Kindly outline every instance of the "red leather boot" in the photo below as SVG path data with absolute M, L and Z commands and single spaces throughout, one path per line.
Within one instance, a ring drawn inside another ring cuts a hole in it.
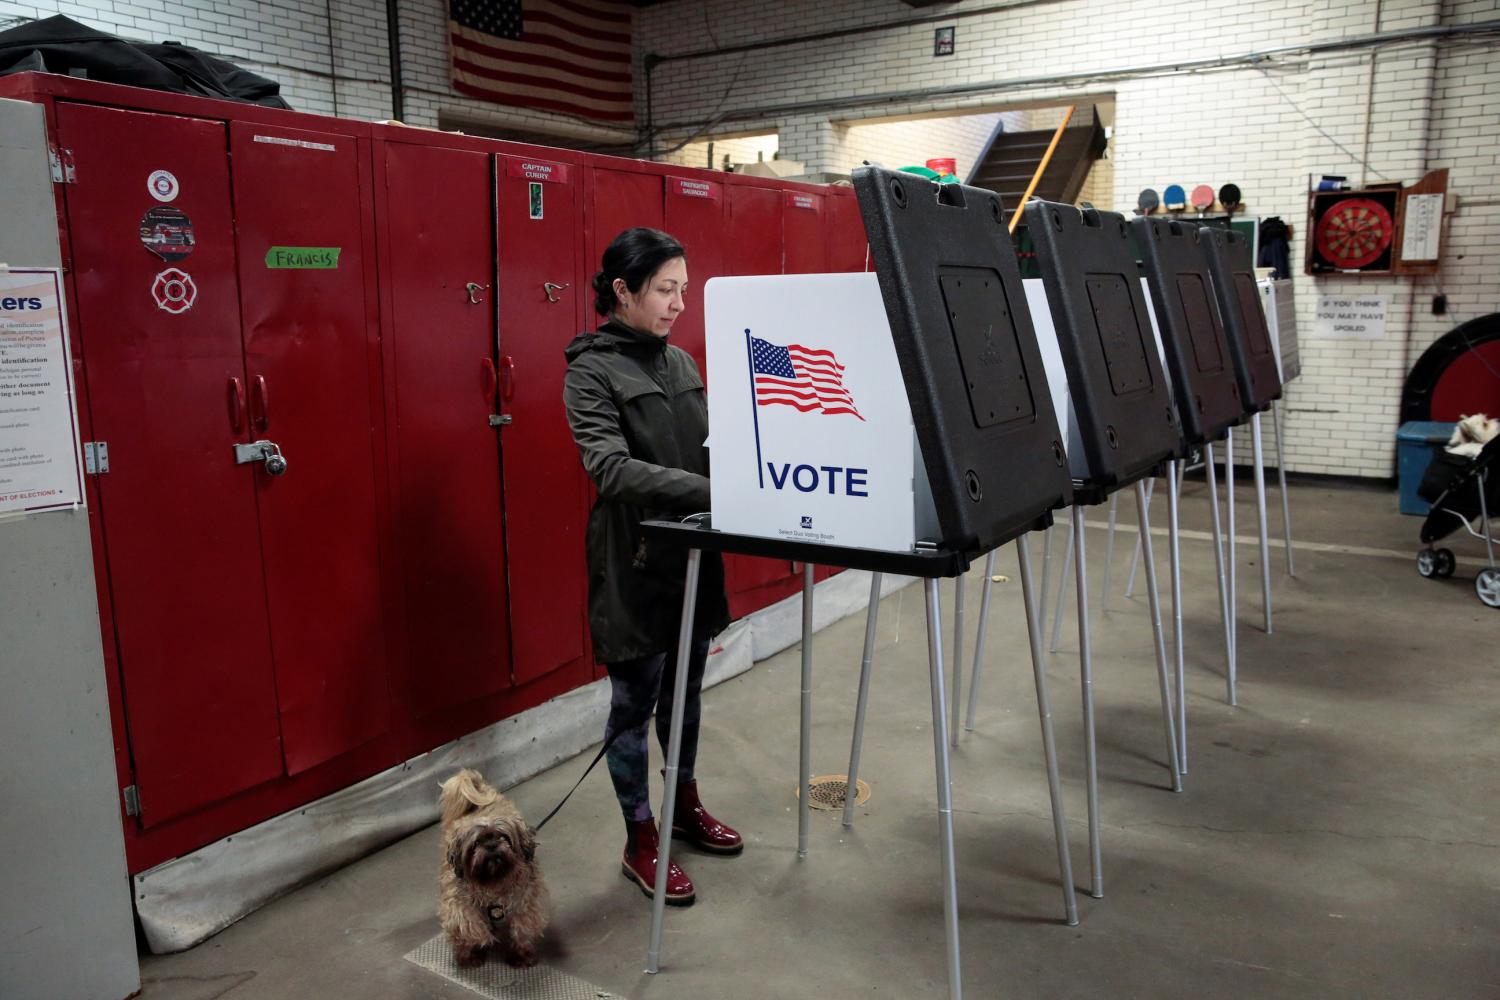
M 648 898 L 653 898 L 658 860 L 659 837 L 654 820 L 627 821 L 627 843 L 624 850 L 622 872 L 625 877 L 637 884 Z M 666 905 L 684 906 L 692 904 L 695 898 L 695 888 L 691 880 L 674 860 L 668 866 L 666 893 Z
M 691 781 L 678 784 L 672 829 L 674 838 L 684 840 L 707 852 L 726 855 L 739 854 L 743 849 L 743 840 L 740 834 L 708 813 L 699 799 L 697 781 Z

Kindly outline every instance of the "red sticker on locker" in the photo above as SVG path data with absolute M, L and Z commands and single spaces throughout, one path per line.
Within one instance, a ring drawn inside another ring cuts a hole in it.
M 669 177 L 668 190 L 673 194 L 681 196 L 705 199 L 717 202 L 720 198 L 721 186 L 716 182 L 696 180 L 678 177 Z
M 168 268 L 156 276 L 151 293 L 159 309 L 175 315 L 190 310 L 196 301 L 197 289 L 190 275 L 176 268 Z
M 544 161 L 510 158 L 507 161 L 507 173 L 511 176 L 537 181 L 560 183 L 567 183 L 568 175 L 568 165 Z
M 146 212 L 139 226 L 139 233 L 143 246 L 166 262 L 172 263 L 188 256 L 194 250 L 195 240 L 191 219 L 180 209 L 172 206 L 156 206 Z
M 820 211 L 822 198 L 816 195 L 787 191 L 785 201 L 786 207 L 815 211 Z

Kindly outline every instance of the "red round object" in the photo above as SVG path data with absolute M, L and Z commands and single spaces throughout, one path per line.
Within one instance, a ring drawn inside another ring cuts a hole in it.
M 1209 185 L 1201 184 L 1194 188 L 1191 194 L 1190 201 L 1194 208 L 1200 211 L 1204 211 L 1212 207 L 1215 197 L 1213 189 Z
M 1379 202 L 1366 198 L 1354 197 L 1338 201 L 1322 214 L 1317 224 L 1315 237 L 1317 250 L 1332 266 L 1343 269 L 1353 269 L 1365 266 L 1379 258 L 1392 242 L 1394 226 L 1389 211 Z
M 949 175 L 956 174 L 956 159 L 949 157 L 936 158 L 928 159 L 925 164 L 927 168 L 940 175 Z

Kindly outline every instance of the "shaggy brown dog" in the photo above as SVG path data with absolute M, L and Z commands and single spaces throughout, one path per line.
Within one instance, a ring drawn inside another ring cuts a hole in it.
M 548 893 L 540 868 L 535 862 L 536 836 L 510 801 L 486 783 L 476 771 L 464 769 L 442 784 L 441 800 L 444 858 L 440 874 L 439 919 L 461 967 L 482 964 L 489 949 L 496 948 L 510 965 L 529 966 L 537 961 L 537 948 L 546 928 Z

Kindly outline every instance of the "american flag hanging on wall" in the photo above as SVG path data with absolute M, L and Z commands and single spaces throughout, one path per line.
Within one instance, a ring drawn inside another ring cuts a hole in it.
M 456 92 L 500 104 L 566 114 L 598 122 L 621 125 L 633 124 L 631 40 L 631 9 L 627 4 L 608 0 L 449 0 L 452 79 Z

